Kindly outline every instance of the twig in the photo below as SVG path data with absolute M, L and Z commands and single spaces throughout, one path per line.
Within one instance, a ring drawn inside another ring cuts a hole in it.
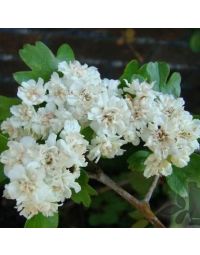
M 97 193 L 100 194 L 104 193 L 110 190 L 111 190 L 111 188 L 106 186 L 103 187 L 97 190 Z M 125 186 L 130 183 L 130 180 L 123 180 L 117 183 L 120 187 L 121 187 Z
M 118 194 L 134 207 L 139 210 L 148 221 L 155 227 L 163 228 L 165 227 L 162 223 L 156 216 L 152 211 L 149 205 L 146 201 L 140 201 L 121 187 L 110 178 L 96 165 L 92 163 L 95 168 L 94 170 L 93 168 L 93 173 L 89 174 L 89 177 L 98 181 L 105 185 L 114 191 Z M 94 172 L 95 169 L 95 174 Z
M 132 44 L 128 43 L 130 44 L 127 44 L 129 48 L 135 56 L 141 63 L 142 61 L 143 63 L 144 59 L 141 55 L 135 48 Z
M 149 203 L 150 200 L 156 187 L 160 177 L 159 175 L 157 176 L 155 176 L 155 178 L 150 188 L 149 189 L 149 190 L 146 195 L 144 199 L 145 202 Z

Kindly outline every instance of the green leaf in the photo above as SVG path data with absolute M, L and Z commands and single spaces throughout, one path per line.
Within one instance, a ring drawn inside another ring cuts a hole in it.
M 132 80 L 137 79 L 140 81 L 138 82 L 142 82 L 146 80 L 145 77 L 139 74 L 133 74 L 132 76 Z
M 200 194 L 200 188 L 196 185 L 197 184 L 193 182 L 189 184 L 189 213 L 191 221 L 191 224 L 199 225 L 200 223 L 200 198 L 199 200 Z
M 154 82 L 154 90 L 162 92 L 168 94 L 172 94 L 176 97 L 179 97 L 180 95 L 181 90 L 180 86 L 181 78 L 180 74 L 175 72 L 169 77 L 170 73 L 170 68 L 168 64 L 164 62 L 150 62 L 140 67 L 139 68 L 139 63 L 135 60 L 133 60 L 129 63 L 128 63 L 124 71 L 124 72 L 120 78 L 121 84 L 120 86 L 122 87 L 126 86 L 124 79 L 128 80 L 128 82 L 130 82 L 134 79 L 138 79 L 141 81 L 147 80 L 147 82 Z
M 7 179 L 5 175 L 4 174 L 4 166 L 1 162 L 0 164 L 0 184 L 1 184 Z
M 169 65 L 163 62 L 151 62 L 147 64 L 146 70 L 148 74 L 149 78 L 148 82 L 155 82 L 154 87 L 155 90 L 168 94 L 172 94 L 176 97 L 179 97 L 180 95 L 181 89 L 180 87 L 181 77 L 179 73 L 173 73 L 169 79 L 170 70 Z
M 0 133 L 0 153 L 7 149 L 7 144 L 8 140 L 7 137 Z
M 88 184 L 89 178 L 86 172 L 82 169 L 81 172 L 81 174 L 78 180 L 79 185 L 81 186 L 81 191 L 77 193 L 73 192 L 72 195 L 71 199 L 76 203 L 82 203 L 85 207 L 89 207 L 91 203 L 91 196 L 97 194 L 95 190 Z
M 44 74 L 49 74 L 47 73 L 51 72 L 57 68 L 57 61 L 54 55 L 51 51 L 46 45 L 41 42 L 36 42 L 35 46 L 28 44 L 25 45 L 23 49 L 19 50 L 19 54 L 21 58 L 25 63 L 31 70 L 35 70 L 36 72 Z
M 145 219 L 140 219 L 142 220 L 138 220 L 137 222 L 132 225 L 132 228 L 144 228 L 148 226 L 149 224 L 149 222 Z
M 42 216 L 44 215 L 40 213 L 37 215 L 32 217 L 31 219 L 27 220 L 25 224 L 25 228 L 56 228 L 58 227 L 58 223 L 59 219 L 58 213 L 56 213 L 52 216 L 48 217 Z
M 143 197 L 146 194 L 150 187 L 153 181 L 153 177 L 147 179 L 147 178 L 143 176 L 143 172 L 135 171 L 133 171 L 130 176 L 129 178 L 131 187 L 140 195 Z
M 132 210 L 131 206 L 127 203 L 123 199 L 113 192 L 111 191 L 107 191 L 103 193 L 100 193 L 92 202 L 92 203 L 89 216 L 89 224 L 93 226 L 101 226 L 117 224 L 119 226 L 125 226 L 122 224 L 124 224 L 123 220 L 127 221 L 126 220 L 126 216 L 130 210 L 131 209 Z
M 137 72 L 138 74 L 144 78 L 144 80 L 147 80 L 148 81 L 150 77 L 149 76 L 147 72 L 147 64 L 143 64 L 145 65 L 141 66 Z
M 4 96 L 0 96 L 0 121 L 2 121 L 11 116 L 10 109 L 11 106 L 15 105 L 20 103 L 20 100 L 16 98 L 11 98 Z
M 126 81 L 131 82 L 132 80 L 132 78 L 133 74 L 137 74 L 137 70 L 139 69 L 139 64 L 137 60 L 133 60 L 131 61 L 127 64 L 123 73 L 121 77 L 120 76 L 121 86 L 122 87 L 126 86 L 126 84 L 124 80 L 128 80 Z
M 180 73 L 174 72 L 171 76 L 168 82 L 167 81 L 167 85 L 163 87 L 162 91 L 163 93 L 172 94 L 176 97 L 179 97 L 181 93 L 181 89 L 180 85 L 181 81 L 181 77 Z
M 173 171 L 173 172 L 170 176 L 166 177 L 167 182 L 169 186 L 172 190 L 173 191 L 177 194 L 182 197 L 187 197 L 188 195 L 188 189 L 187 178 L 185 173 L 183 169 L 174 168 Z
M 190 43 L 188 44 L 190 44 L 190 48 L 191 48 L 193 52 L 200 52 L 200 31 L 196 31 L 192 36 L 190 39 Z
M 0 133 L 0 153 L 1 153 L 7 149 L 7 144 L 8 140 L 7 137 L 6 137 Z M 4 174 L 4 167 L 2 163 L 0 163 L 0 183 L 4 182 L 6 180 L 6 176 Z
M 94 132 L 88 125 L 88 127 L 81 129 L 81 133 L 84 137 L 86 140 L 90 142 L 92 140 L 94 133 Z
M 200 156 L 199 154 L 193 153 L 190 158 L 190 161 L 188 165 L 182 169 L 179 169 L 179 171 L 183 170 L 184 171 L 186 176 L 187 176 L 187 182 L 195 182 L 199 188 L 200 186 Z
M 128 159 L 127 161 L 128 163 L 129 169 L 143 172 L 145 168 L 144 162 L 150 154 L 150 152 L 149 151 L 145 151 L 141 150 L 141 151 L 134 152 Z
M 55 56 L 52 52 L 46 45 L 41 42 L 36 42 L 36 44 L 34 45 L 26 44 L 19 52 L 20 57 L 31 70 L 32 71 L 23 71 L 14 73 L 14 79 L 20 84 L 24 81 L 26 81 L 32 79 L 36 80 L 40 77 L 44 79 L 45 81 L 49 80 L 52 73 L 58 69 L 58 63 L 65 60 L 65 61 L 74 60 L 74 54 L 70 46 L 66 44 L 64 44 L 58 49 L 57 53 L 57 57 L 55 57 Z
M 183 211 L 181 212 L 176 216 L 176 220 L 177 224 L 183 224 L 186 216 L 187 216 L 187 211 Z
M 36 42 L 36 44 L 34 45 L 26 44 L 23 49 L 19 50 L 19 54 L 21 58 L 25 63 L 32 71 L 32 72 L 29 71 L 28 76 L 26 71 L 24 77 L 22 72 L 21 74 L 21 79 L 22 79 L 26 80 L 31 78 L 29 77 L 40 77 L 44 79 L 45 80 L 49 79 L 52 72 L 56 70 L 58 62 L 56 58 L 49 48 L 44 44 L 41 42 Z M 15 73 L 14 75 L 19 81 L 19 73 L 16 75 Z
M 184 197 L 188 196 L 188 184 L 192 182 L 195 182 L 199 188 L 200 186 L 200 172 L 199 168 L 200 164 L 200 155 L 195 153 L 193 153 L 190 158 L 190 161 L 186 167 L 179 169 L 181 168 L 174 167 L 172 175 L 168 176 L 167 178 L 167 182 L 170 187 L 174 192 L 182 197 Z
M 133 211 L 130 213 L 129 212 L 129 216 L 135 220 L 145 219 L 143 218 L 145 217 L 141 214 L 142 213 L 137 210 L 135 210 Z
M 182 208 L 178 206 L 178 205 L 174 203 L 170 203 L 170 204 L 163 208 L 160 212 L 162 215 L 165 215 L 169 217 L 169 216 L 173 215 L 181 210 Z
M 149 64 L 148 62 L 146 69 L 150 79 L 149 79 L 152 83 L 153 81 L 155 82 L 154 89 L 158 91 L 161 91 L 161 88 L 165 86 L 167 79 L 168 76 L 170 72 L 170 69 L 168 64 L 161 62 L 160 63 L 156 62 L 155 63 L 151 62 Z
M 195 119 L 200 119 L 200 115 L 194 114 L 193 117 Z
M 60 62 L 63 61 L 71 61 L 75 59 L 74 53 L 71 47 L 67 44 L 64 44 L 60 46 L 57 52 L 57 58 Z
M 13 74 L 14 79 L 20 84 L 25 81 L 32 79 L 37 80 L 38 78 L 38 74 L 33 72 L 34 71 L 20 71 L 22 72 L 17 72 Z

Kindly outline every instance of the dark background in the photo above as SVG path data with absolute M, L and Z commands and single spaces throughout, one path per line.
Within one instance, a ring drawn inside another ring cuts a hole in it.
M 17 86 L 16 82 L 12 79 L 12 73 L 26 69 L 18 55 L 18 51 L 25 43 L 34 43 L 39 40 L 43 42 L 55 52 L 62 43 L 68 43 L 73 48 L 76 58 L 81 62 L 98 67 L 102 77 L 111 78 L 118 78 L 121 74 L 126 64 L 132 59 L 136 58 L 142 62 L 157 61 L 164 61 L 169 63 L 172 70 L 180 72 L 182 77 L 182 95 L 186 101 L 186 108 L 194 113 L 200 113 L 200 107 L 199 103 L 200 93 L 200 53 L 196 53 L 191 50 L 189 43 L 191 37 L 195 31 L 194 29 L 0 29 L 0 94 L 8 96 L 16 96 Z M 95 211 L 98 205 L 93 205 L 94 209 L 86 210 L 81 206 L 74 205 L 72 202 L 68 202 L 63 208 L 61 212 L 61 227 L 87 227 L 94 226 L 87 221 L 91 210 Z M 19 217 L 13 208 L 14 203 L 1 198 L 0 203 L 0 227 L 22 227 L 24 223 L 23 217 Z M 110 221 L 109 227 L 126 227 L 131 225 L 128 219 L 124 222 L 118 223 Z M 105 223 L 100 223 L 95 226 L 101 227 L 105 226 Z M 111 194 L 111 200 L 119 198 L 113 198 Z M 113 211 L 119 210 L 113 207 Z M 109 218 L 114 218 L 111 214 Z

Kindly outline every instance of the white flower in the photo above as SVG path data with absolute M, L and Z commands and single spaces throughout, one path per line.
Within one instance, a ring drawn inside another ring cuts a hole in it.
M 150 83 L 144 82 L 146 81 L 140 82 L 137 78 L 130 83 L 129 82 L 125 80 L 127 87 L 124 87 L 123 91 L 130 93 L 128 94 L 136 95 L 138 97 L 144 97 L 155 98 L 157 94 L 157 92 L 153 90 L 154 83 L 148 84 Z
M 21 134 L 20 129 L 20 124 L 17 119 L 16 121 L 16 118 L 12 116 L 11 118 L 7 118 L 6 120 L 2 122 L 1 127 L 2 133 L 7 134 L 8 134 L 11 139 L 15 139 L 19 137 L 20 137 Z
M 147 127 L 142 130 L 141 137 L 144 142 L 145 142 L 145 146 L 146 146 L 150 149 L 156 154 L 160 156 L 165 158 L 173 152 L 176 141 L 175 142 L 176 129 L 176 125 L 170 125 L 173 123 L 170 123 L 166 122 L 161 125 L 152 123 L 148 123 L 148 127 Z
M 49 93 L 48 96 L 47 101 L 49 102 L 53 102 L 59 106 L 64 106 L 62 105 L 66 102 L 67 94 L 68 96 L 68 91 L 63 81 L 56 72 L 54 72 L 51 77 L 50 81 L 49 82 L 45 84 L 45 87 Z
M 99 84 L 101 80 L 100 77 L 100 75 L 96 67 L 89 67 L 86 64 L 82 65 L 77 61 L 72 61 L 68 62 L 64 61 L 58 64 L 58 71 L 62 72 L 64 75 L 65 83 L 68 84 L 76 82 L 83 81 L 86 83 L 91 83 L 95 85 Z
M 152 154 L 145 160 L 144 164 L 146 167 L 145 166 L 144 175 L 147 179 L 148 178 L 155 175 L 165 175 L 163 176 L 171 175 L 172 171 L 172 167 L 171 163 L 166 160 L 167 159 L 162 159 L 157 156 L 158 155 Z
M 163 118 L 167 118 L 171 119 L 175 118 L 179 118 L 182 113 L 183 113 L 184 109 L 184 105 L 185 103 L 183 99 L 181 98 L 177 98 L 176 100 L 173 95 L 161 94 L 157 97 L 156 102 L 157 100 L 157 106 L 161 112 L 161 113 L 163 116 Z
M 65 120 L 72 118 L 71 114 L 66 110 L 63 108 L 59 108 L 59 110 L 53 102 L 52 102 L 51 103 L 47 103 L 45 107 L 41 107 L 38 109 L 37 114 L 33 117 L 32 122 L 32 129 L 35 134 L 40 138 L 41 137 L 45 138 L 52 132 L 57 134 L 59 132 L 63 129 Z
M 191 153 L 187 150 L 181 149 L 178 150 L 178 151 L 169 157 L 170 162 L 174 165 L 180 168 L 186 167 L 190 160 L 190 157 L 189 157 Z
M 62 147 L 63 152 L 70 156 L 71 162 L 72 160 L 73 165 L 81 167 L 85 167 L 87 165 L 84 154 L 86 153 L 88 145 L 88 141 L 84 139 L 84 138 L 80 133 L 80 127 L 77 121 L 76 120 L 72 120 L 70 121 L 66 121 L 65 124 L 64 129 L 60 134 L 61 139 L 58 140 L 58 145 L 61 149 Z
M 61 133 L 66 132 L 66 136 L 67 135 L 71 133 L 79 133 L 81 129 L 81 128 L 77 120 L 76 119 L 72 119 L 70 120 L 66 120 L 64 124 L 64 131 Z
M 34 107 L 23 103 L 21 104 L 12 106 L 10 109 L 10 112 L 16 117 L 15 120 L 16 121 L 18 121 L 18 126 L 26 126 L 27 129 L 27 125 L 29 125 L 33 117 L 36 113 Z
M 106 79 L 102 79 L 102 81 L 101 86 L 105 87 L 106 93 L 107 91 L 108 96 L 117 96 L 122 97 L 122 92 L 124 92 L 120 89 L 118 87 L 120 83 L 120 81 L 118 80 L 109 79 L 105 78 Z
M 126 101 L 131 113 L 131 122 L 133 122 L 135 127 L 139 130 L 141 130 L 146 126 L 148 122 L 157 121 L 155 122 L 160 121 L 160 112 L 157 107 L 156 102 L 150 97 L 139 97 L 135 96 L 133 99 L 129 97 L 126 97 Z
M 123 145 L 127 143 L 123 140 L 119 138 L 121 137 L 115 135 L 111 136 L 107 136 L 102 134 L 103 135 L 96 136 L 93 140 L 92 138 L 91 144 L 89 147 L 89 152 L 88 157 L 91 161 L 94 160 L 97 162 L 99 161 L 100 157 L 113 158 L 116 156 L 122 155 L 124 152 L 124 150 L 120 148 Z
M 131 114 L 125 100 L 114 96 L 110 97 L 109 96 L 104 94 L 100 97 L 98 102 L 97 102 L 96 106 L 94 106 L 88 114 L 88 119 L 92 121 L 90 125 L 93 130 L 98 134 L 99 133 L 110 134 L 116 134 L 116 133 L 120 135 L 123 134 L 127 127 Z
M 46 99 L 46 94 L 45 96 L 46 90 L 43 85 L 44 83 L 43 79 L 39 78 L 37 82 L 33 80 L 29 80 L 25 82 L 22 82 L 21 87 L 19 87 L 17 94 L 17 95 L 25 104 L 30 105 L 37 105 L 43 103 Z
M 69 86 L 69 94 L 67 97 L 68 108 L 69 110 L 78 121 L 83 125 L 88 125 L 87 113 L 89 112 L 91 108 L 95 105 L 104 89 L 101 85 L 100 83 L 96 85 L 92 83 L 92 79 L 91 82 L 86 82 L 82 81 L 74 82 Z

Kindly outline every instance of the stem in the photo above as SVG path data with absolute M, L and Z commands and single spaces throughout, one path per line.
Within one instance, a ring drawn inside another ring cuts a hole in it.
M 149 203 L 150 200 L 156 187 L 160 177 L 159 175 L 157 176 L 155 176 L 155 178 L 151 186 L 144 199 L 145 202 Z
M 89 177 L 98 181 L 105 185 L 114 191 L 118 194 L 130 204 L 141 212 L 143 215 L 154 227 L 163 228 L 165 227 L 156 216 L 152 211 L 149 205 L 146 201 L 140 201 L 132 195 L 122 188 L 109 177 L 99 168 L 95 165 L 96 171 L 96 173 L 89 174 Z
M 97 193 L 100 194 L 104 193 L 110 190 L 111 190 L 111 188 L 107 186 L 105 186 L 97 190 Z M 118 185 L 118 186 L 122 187 L 128 185 L 130 182 L 130 180 L 126 179 L 127 180 L 123 180 L 117 183 Z

